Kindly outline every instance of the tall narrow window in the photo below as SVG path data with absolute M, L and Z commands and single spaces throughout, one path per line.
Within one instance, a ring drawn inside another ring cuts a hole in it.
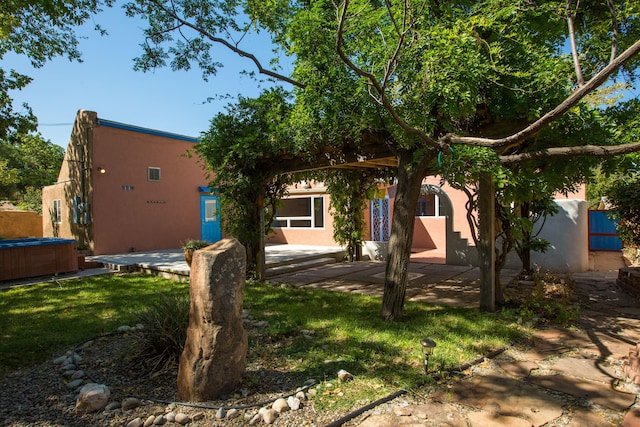
M 151 181 L 160 181 L 161 175 L 161 171 L 159 167 L 148 167 L 148 180 Z
M 419 197 L 416 213 L 416 216 L 422 217 L 425 216 L 440 216 L 440 203 L 439 196 L 435 194 L 424 194 Z
M 62 214 L 61 210 L 62 210 L 61 204 L 61 200 L 56 198 L 53 202 L 52 219 L 54 223 L 61 223 L 62 221 Z

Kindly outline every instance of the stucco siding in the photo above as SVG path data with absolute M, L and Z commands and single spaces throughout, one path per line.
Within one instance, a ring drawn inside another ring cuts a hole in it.
M 195 146 L 192 142 L 124 130 L 119 128 L 97 125 L 93 131 L 93 169 L 94 253 L 99 254 L 180 247 L 181 242 L 187 239 L 200 237 L 200 195 L 198 187 L 206 184 L 205 174 L 195 157 L 187 158 L 187 151 Z M 149 181 L 148 175 L 148 167 L 160 168 L 160 181 Z

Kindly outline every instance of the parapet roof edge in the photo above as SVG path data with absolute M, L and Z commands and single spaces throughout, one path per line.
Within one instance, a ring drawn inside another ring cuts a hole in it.
M 133 125 L 97 118 L 97 124 L 105 126 L 111 127 L 137 132 L 149 134 L 164 137 L 186 141 L 195 143 L 199 143 L 200 141 L 198 138 L 162 131 L 151 129 Z

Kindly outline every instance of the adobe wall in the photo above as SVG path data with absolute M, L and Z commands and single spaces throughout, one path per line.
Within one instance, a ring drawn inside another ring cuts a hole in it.
M 205 172 L 198 162 L 199 156 L 188 157 L 187 152 L 195 146 L 193 142 L 101 125 L 93 127 L 92 159 L 93 189 L 92 210 L 93 214 L 94 254 L 107 254 L 173 248 L 179 248 L 184 240 L 200 237 L 200 187 L 207 184 Z M 148 181 L 148 167 L 160 168 L 160 181 Z
M 0 211 L 0 239 L 12 239 L 34 237 L 43 237 L 43 231 L 42 216 L 33 211 Z

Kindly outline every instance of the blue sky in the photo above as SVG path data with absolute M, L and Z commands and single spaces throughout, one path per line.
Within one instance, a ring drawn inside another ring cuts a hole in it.
M 211 118 L 229 103 L 229 99 L 206 102 L 207 98 L 240 94 L 251 97 L 257 96 L 261 89 L 259 83 L 241 74 L 242 70 L 255 71 L 252 62 L 220 47 L 217 56 L 225 66 L 205 83 L 198 68 L 188 71 L 173 71 L 168 67 L 145 73 L 133 70 L 133 58 L 142 53 L 139 45 L 144 39 L 142 34 L 143 22 L 126 17 L 122 9 L 118 5 L 101 13 L 76 32 L 87 38 L 80 41 L 79 49 L 82 53 L 83 63 L 71 62 L 65 58 L 56 58 L 39 69 L 33 69 L 26 58 L 7 55 L 4 60 L 6 68 L 12 68 L 34 79 L 23 91 L 12 93 L 17 108 L 24 102 L 28 102 L 39 121 L 39 132 L 54 143 L 66 148 L 76 114 L 79 109 L 96 111 L 101 118 L 154 129 L 196 137 L 208 129 Z M 252 52 L 268 66 L 270 47 L 263 42 L 247 40 L 241 47 Z M 97 22 L 110 33 L 103 37 L 92 29 Z

